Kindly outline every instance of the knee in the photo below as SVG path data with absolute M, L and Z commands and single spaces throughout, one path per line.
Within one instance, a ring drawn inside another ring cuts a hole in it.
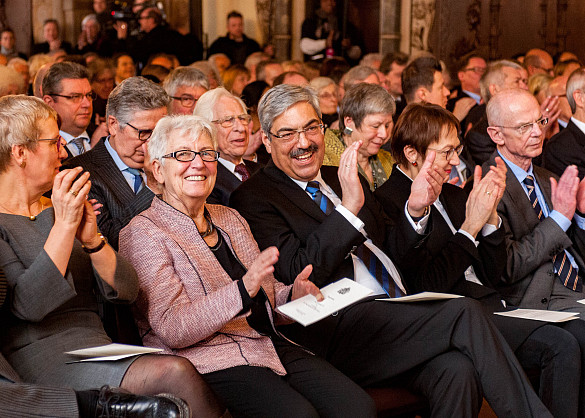
M 165 356 L 164 363 L 160 366 L 162 367 L 161 374 L 163 374 L 172 380 L 183 381 L 183 382 L 191 380 L 195 375 L 201 379 L 202 379 L 192 364 L 189 360 L 183 357 L 175 356 Z

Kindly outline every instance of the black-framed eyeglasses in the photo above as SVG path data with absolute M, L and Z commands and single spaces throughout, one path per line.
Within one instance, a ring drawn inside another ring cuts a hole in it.
M 182 106 L 187 107 L 191 107 L 196 103 L 198 99 L 191 95 L 185 94 L 181 96 L 171 96 L 172 99 L 180 101 Z
M 529 122 L 521 125 L 519 126 L 512 127 L 508 126 L 497 126 L 496 124 L 496 127 L 509 129 L 514 129 L 521 136 L 522 136 L 529 132 L 533 129 L 535 124 L 537 124 L 540 128 L 544 128 L 548 123 L 548 118 L 546 117 L 541 117 L 541 118 L 533 122 Z
M 82 102 L 83 98 L 87 98 L 90 102 L 96 99 L 97 97 L 96 93 L 92 91 L 90 92 L 85 94 L 79 93 L 74 93 L 70 95 L 65 95 L 53 93 L 47 95 L 52 96 L 61 97 L 69 100 L 76 104 Z
M 236 119 L 238 119 L 242 124 L 243 125 L 247 126 L 253 118 L 250 115 L 246 114 L 242 114 L 233 116 L 235 115 L 225 117 L 221 119 L 211 121 L 214 123 L 220 124 L 223 128 L 229 128 L 233 127 Z
M 219 151 L 211 150 L 194 151 L 190 150 L 179 150 L 162 156 L 162 158 L 173 158 L 181 162 L 189 162 L 194 160 L 198 154 L 204 162 L 214 162 L 218 160 L 220 153 Z
M 143 142 L 147 141 L 151 136 L 153 131 L 153 129 L 139 129 L 135 127 L 129 123 L 126 123 L 127 126 L 129 126 L 138 132 L 138 139 Z
M 315 139 L 323 133 L 324 125 L 322 124 L 315 124 L 304 128 L 292 130 L 281 131 L 278 135 L 271 132 L 268 133 L 273 137 L 287 141 L 297 140 L 300 138 L 300 134 L 304 133 L 307 139 Z
M 62 138 L 60 134 L 55 138 L 41 138 L 36 140 L 39 141 L 52 141 L 56 143 L 57 152 L 59 153 L 61 148 L 63 139 Z
M 454 156 L 456 154 L 459 156 L 462 152 L 463 148 L 463 144 L 461 144 L 454 148 L 452 148 L 452 147 L 446 150 L 440 150 L 432 148 L 427 148 L 428 150 L 432 150 L 436 152 L 437 154 L 441 154 L 445 157 L 446 161 L 450 161 Z

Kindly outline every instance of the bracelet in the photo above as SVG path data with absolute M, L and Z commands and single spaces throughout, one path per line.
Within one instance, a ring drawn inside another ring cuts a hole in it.
M 89 248 L 82 244 L 82 248 L 86 253 L 90 254 L 95 253 L 101 250 L 107 243 L 107 239 L 100 233 L 97 234 L 100 236 L 101 241 L 99 245 L 93 248 Z
M 418 217 L 411 216 L 412 220 L 416 223 L 418 222 L 426 216 L 427 216 L 430 210 L 428 205 L 426 208 L 425 206 L 424 212 L 422 216 Z

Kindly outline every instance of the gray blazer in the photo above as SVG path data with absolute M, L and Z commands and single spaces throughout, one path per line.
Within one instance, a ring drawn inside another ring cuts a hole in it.
M 118 250 L 118 236 L 120 231 L 134 216 L 150 207 L 154 195 L 151 190 L 145 187 L 137 194 L 132 190 L 126 180 L 109 153 L 102 138 L 93 149 L 68 161 L 64 168 L 72 168 L 78 166 L 82 166 L 84 170 L 90 172 L 92 185 L 89 195 L 90 199 L 96 199 L 103 204 L 97 219 L 100 230 L 114 249 Z
M 567 232 L 563 231 L 554 220 L 549 218 L 539 221 L 521 185 L 508 166 L 505 192 L 498 208 L 498 213 L 502 219 L 506 242 L 507 254 L 507 264 L 501 280 L 497 288 L 507 302 L 520 307 L 538 309 L 547 309 L 549 304 L 555 278 L 553 267 L 552 257 L 566 248 L 575 259 L 581 272 L 585 271 L 585 265 L 582 258 L 585 232 L 575 226 L 571 226 Z M 545 197 L 548 207 L 552 209 L 550 181 L 551 176 L 557 178 L 554 174 L 534 164 L 533 168 L 536 180 Z M 495 165 L 496 150 L 482 168 L 485 174 L 491 165 Z M 575 293 L 577 299 L 583 298 L 583 293 Z M 569 303 L 574 306 L 574 300 Z

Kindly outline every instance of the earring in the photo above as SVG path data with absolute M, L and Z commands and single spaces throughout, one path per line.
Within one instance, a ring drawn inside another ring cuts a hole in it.
M 416 161 L 412 161 L 411 164 L 416 167 L 417 165 L 418 167 L 418 163 Z
M 349 136 L 352 134 L 353 130 L 351 128 L 347 127 L 345 127 L 343 131 L 343 134 Z
M 20 165 L 21 168 L 25 168 L 26 166 L 26 161 L 23 161 Z

